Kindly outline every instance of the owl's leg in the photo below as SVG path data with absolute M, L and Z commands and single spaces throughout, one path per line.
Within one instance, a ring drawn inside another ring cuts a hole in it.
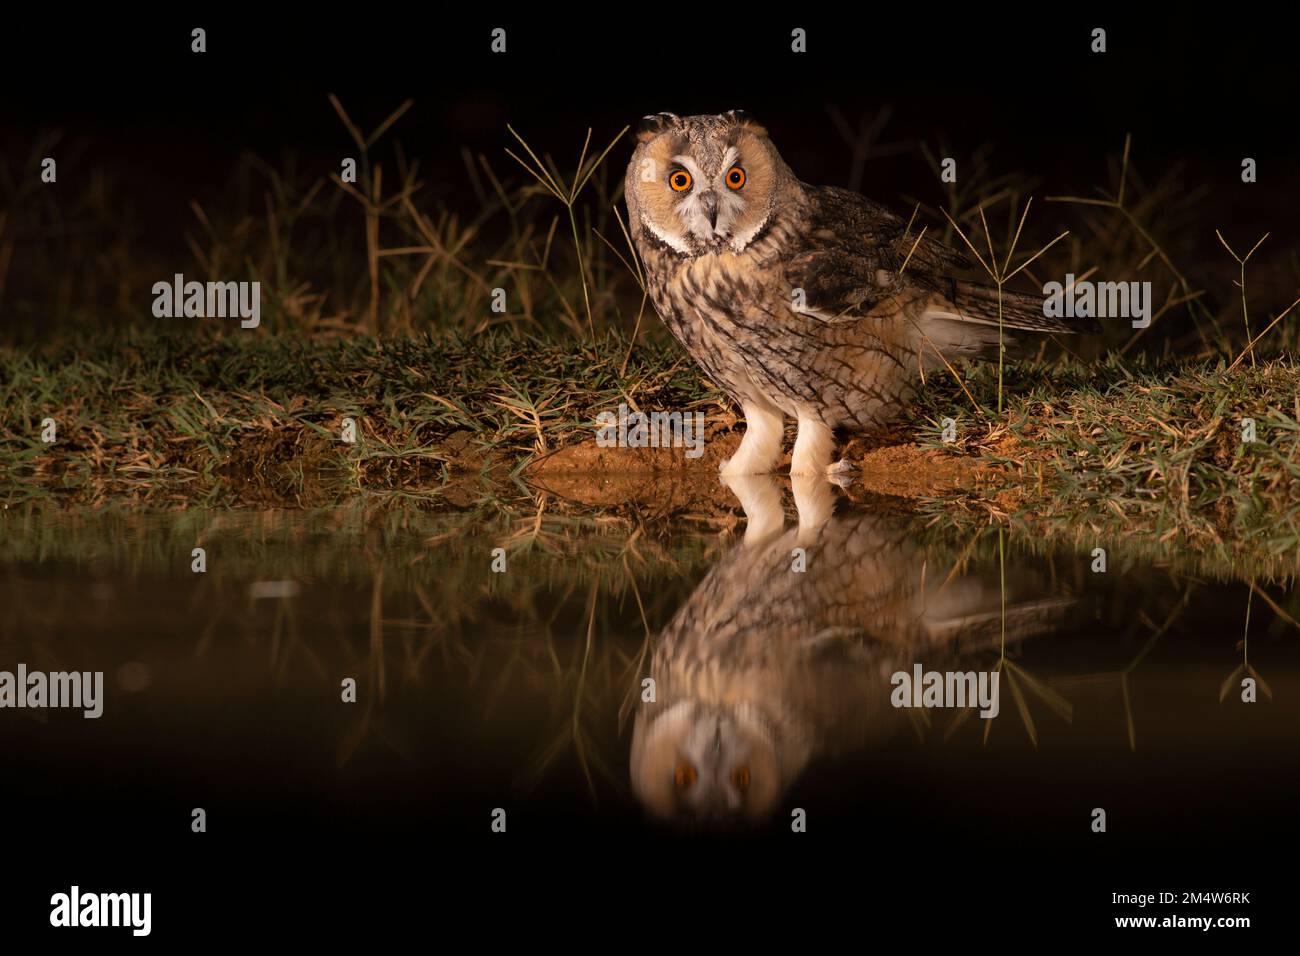
M 746 431 L 736 453 L 722 464 L 721 475 L 728 476 L 766 474 L 771 472 L 780 458 L 784 429 L 784 418 L 780 411 L 771 406 L 742 402 L 742 408 L 746 422 Z
M 829 471 L 835 451 L 835 441 L 833 432 L 827 425 L 814 419 L 800 416 L 798 420 L 798 431 L 793 453 L 791 468 L 791 475 L 823 475 Z

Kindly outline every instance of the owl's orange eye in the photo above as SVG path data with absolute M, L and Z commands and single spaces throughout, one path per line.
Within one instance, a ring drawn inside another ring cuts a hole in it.
M 750 781 L 750 771 L 748 767 L 743 766 L 735 769 L 732 774 L 732 783 L 738 790 L 745 791 L 749 787 Z
M 678 764 L 675 774 L 675 782 L 678 790 L 686 790 L 696 781 L 696 771 L 693 765 L 684 761 Z
M 690 189 L 693 180 L 689 172 L 680 169 L 670 174 L 669 181 L 671 187 L 674 191 L 683 192 Z
M 730 168 L 725 177 L 725 181 L 728 187 L 733 190 L 739 190 L 745 185 L 746 179 L 746 174 L 744 169 L 738 165 Z

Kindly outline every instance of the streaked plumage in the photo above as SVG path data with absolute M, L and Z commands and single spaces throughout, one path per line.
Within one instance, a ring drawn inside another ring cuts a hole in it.
M 903 410 L 922 369 L 929 371 L 955 356 L 996 356 L 999 342 L 997 291 L 957 277 L 971 265 L 961 253 L 927 236 L 916 242 L 920 230 L 867 198 L 844 189 L 805 185 L 789 170 L 762 128 L 735 111 L 723 115 L 686 117 L 663 113 L 643 120 L 625 186 L 633 238 L 644 263 L 650 295 L 663 321 L 711 378 L 741 405 L 748 425 L 744 442 L 722 471 L 728 475 L 770 472 L 780 455 L 785 416 L 800 423 L 791 472 L 805 475 L 827 471 L 834 453 L 834 430 L 862 431 L 892 420 Z M 1030 332 L 1070 332 L 1078 329 L 1043 315 L 1042 296 L 1002 293 L 1002 342 L 1011 350 Z

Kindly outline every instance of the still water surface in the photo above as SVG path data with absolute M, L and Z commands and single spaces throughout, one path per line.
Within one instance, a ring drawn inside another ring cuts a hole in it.
M 360 502 L 329 511 L 6 511 L 0 521 L 0 669 L 104 671 L 103 717 L 90 721 L 73 711 L 0 710 L 6 809 L 34 846 L 107 860 L 171 858 L 200 806 L 224 846 L 481 846 L 500 808 L 512 839 L 548 847 L 681 846 L 723 832 L 758 847 L 790 839 L 792 821 L 853 846 L 931 848 L 1002 846 L 1103 865 L 1097 850 L 1224 860 L 1244 845 L 1294 838 L 1300 706 L 1300 607 L 1287 583 L 1236 581 L 1128 560 L 1119 541 L 1099 574 L 1089 553 L 1055 550 L 993 531 L 953 541 L 913 516 L 841 501 L 831 486 L 756 479 L 733 485 L 735 517 L 688 516 L 641 526 L 603 516 L 486 508 L 450 513 Z M 996 707 L 896 707 L 897 675 L 931 672 L 997 676 Z M 1254 677 L 1258 702 L 1242 702 L 1243 678 Z M 1097 807 L 1107 812 L 1105 837 L 1091 830 Z

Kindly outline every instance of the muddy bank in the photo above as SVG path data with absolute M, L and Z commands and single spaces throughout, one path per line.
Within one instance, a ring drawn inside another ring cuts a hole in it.
M 403 454 L 371 448 L 364 432 L 353 446 L 329 437 L 329 432 L 294 422 L 273 429 L 251 430 L 230 437 L 224 450 L 186 440 L 170 442 L 166 454 L 122 467 L 105 467 L 84 452 L 65 447 L 40 458 L 24 478 L 65 500 L 96 501 L 114 498 L 141 502 L 165 498 L 172 506 L 187 498 L 208 499 L 218 487 L 224 504 L 242 507 L 322 507 L 356 492 L 390 492 L 432 496 L 452 507 L 467 507 L 510 484 L 524 450 L 514 455 L 484 446 L 469 430 L 454 432 L 444 440 Z M 735 453 L 743 435 L 743 425 L 713 427 L 697 457 L 689 457 L 685 448 L 601 448 L 591 436 L 532 459 L 517 475 L 527 486 L 587 507 L 613 509 L 633 504 L 651 514 L 728 512 L 737 505 L 733 494 L 718 480 L 722 463 Z M 840 482 L 850 497 L 881 496 L 906 501 L 975 491 L 992 469 L 974 457 L 921 448 L 898 432 L 850 440 L 839 452 L 857 467 Z M 794 435 L 790 433 L 776 475 L 788 474 Z
M 683 448 L 601 448 L 592 440 L 569 445 L 534 460 L 521 474 L 527 483 L 567 499 L 595 507 L 613 507 L 630 502 L 682 508 L 705 506 L 728 508 L 735 505 L 734 495 L 719 481 L 719 468 L 738 448 L 743 429 L 719 429 L 708 436 L 701 455 L 690 459 Z M 991 470 L 973 458 L 927 449 L 903 440 L 898 432 L 854 439 L 840 446 L 840 453 L 858 469 L 845 477 L 848 496 L 880 496 L 908 500 L 943 496 L 975 490 Z M 793 436 L 787 436 L 786 449 L 776 474 L 788 473 Z

